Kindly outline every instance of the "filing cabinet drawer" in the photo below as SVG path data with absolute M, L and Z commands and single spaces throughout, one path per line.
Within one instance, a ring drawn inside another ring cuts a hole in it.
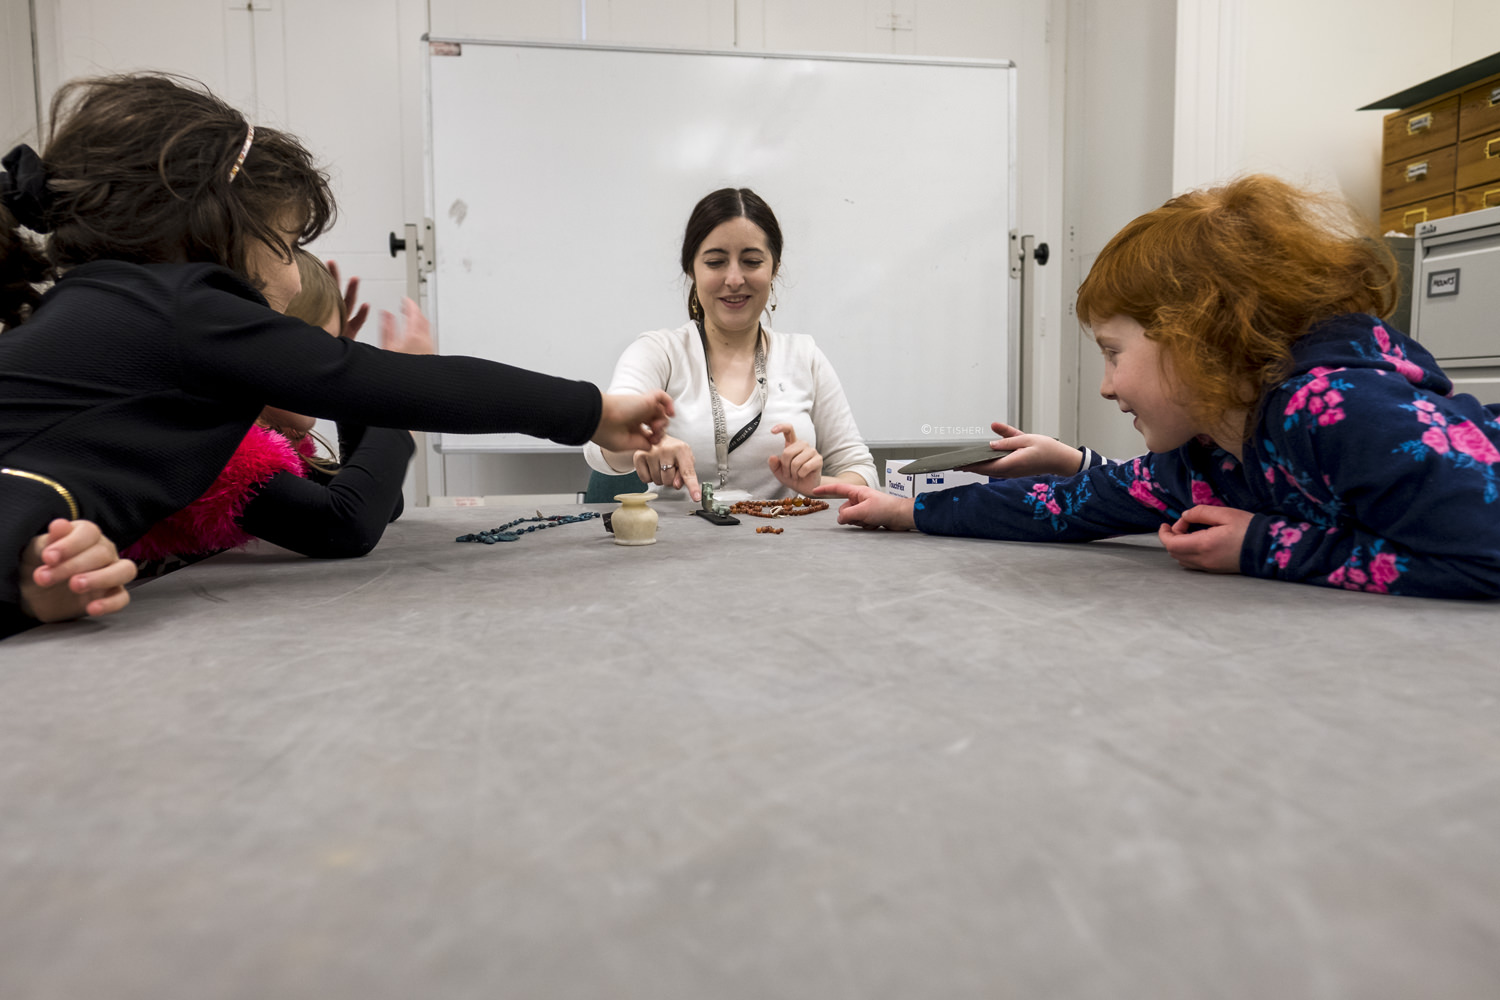
M 1456 193 L 1455 214 L 1461 214 L 1489 208 L 1500 207 L 1500 182 L 1489 185 L 1482 185 L 1461 190 Z
M 1500 181 L 1500 131 L 1494 131 L 1458 143 L 1455 187 L 1466 188 Z
M 1415 158 L 1426 152 L 1457 141 L 1460 96 L 1456 95 L 1421 107 L 1393 113 L 1384 119 L 1384 133 L 1383 154 L 1387 163 Z
M 1391 232 L 1402 232 L 1408 235 L 1414 235 L 1415 227 L 1421 223 L 1448 217 L 1454 214 L 1454 196 L 1449 194 L 1412 205 L 1402 206 L 1382 211 L 1380 217 L 1380 228 L 1382 233 Z
M 1482 133 L 1500 130 L 1500 77 L 1495 77 L 1465 91 L 1461 96 L 1459 134 L 1459 139 L 1470 139 Z
M 1427 155 L 1388 164 L 1382 169 L 1381 211 L 1399 206 L 1413 204 L 1451 193 L 1455 187 L 1455 168 L 1457 147 L 1450 146 L 1430 151 Z M 1484 183 L 1478 179 L 1473 184 Z

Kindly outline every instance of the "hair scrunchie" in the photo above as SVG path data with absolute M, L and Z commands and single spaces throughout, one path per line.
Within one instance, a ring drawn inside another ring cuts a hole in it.
M 46 168 L 38 155 L 29 145 L 22 144 L 16 146 L 0 160 L 5 172 L 0 175 L 0 201 L 15 217 L 20 224 L 38 233 L 50 232 L 49 214 L 54 202 L 54 194 L 48 185 Z

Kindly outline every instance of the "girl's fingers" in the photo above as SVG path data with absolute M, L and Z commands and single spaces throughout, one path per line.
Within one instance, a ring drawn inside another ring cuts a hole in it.
M 117 559 L 99 569 L 74 575 L 69 579 L 69 587 L 74 593 L 84 594 L 90 591 L 103 591 L 124 586 L 137 576 L 137 565 L 129 559 Z
M 101 597 L 90 601 L 85 608 L 86 614 L 93 616 L 98 616 L 118 612 L 130 603 L 130 593 L 121 587 Z
M 62 519 L 55 519 L 48 525 L 48 540 L 42 552 L 42 560 L 45 565 L 56 568 L 66 560 L 74 557 L 100 542 L 103 536 L 99 528 L 93 522 L 81 520 L 72 522 Z

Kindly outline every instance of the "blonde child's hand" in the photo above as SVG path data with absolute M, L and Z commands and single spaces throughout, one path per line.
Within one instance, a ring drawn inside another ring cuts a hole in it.
M 358 305 L 358 292 L 360 280 L 357 276 L 352 276 L 344 289 L 343 296 L 348 318 L 339 335 L 351 340 L 356 339 L 369 314 L 370 308 L 368 304 Z M 337 287 L 343 285 L 338 265 L 330 259 L 326 265 Z
M 768 460 L 769 468 L 778 481 L 789 489 L 804 495 L 810 495 L 822 480 L 823 457 L 810 443 L 798 440 L 793 426 L 784 423 L 773 426 L 769 431 L 773 434 L 784 434 L 785 445 L 781 454 L 771 456 Z
M 114 545 L 93 522 L 85 520 L 70 521 L 59 518 L 50 523 L 46 534 L 34 537 L 23 551 L 20 570 L 21 608 L 29 616 L 43 622 L 56 622 L 88 615 L 98 616 L 119 611 L 129 603 L 130 597 L 124 586 L 136 576 L 136 566 L 132 561 L 120 558 Z
M 994 422 L 991 429 L 1002 437 L 989 443 L 992 450 L 1005 453 L 1002 457 L 962 467 L 962 471 L 972 472 L 996 478 L 1054 475 L 1071 476 L 1081 471 L 1083 456 L 1080 450 L 1045 435 L 1026 433 L 1001 422 Z
M 664 434 L 658 443 L 648 450 L 639 450 L 634 453 L 633 460 L 636 472 L 643 482 L 687 490 L 693 501 L 701 501 L 701 486 L 696 474 L 695 464 L 691 447 L 681 440 Z
M 382 311 L 381 318 L 382 348 L 394 352 L 416 355 L 430 355 L 436 353 L 431 335 L 430 324 L 413 300 L 406 297 L 403 301 L 404 324 L 398 332 L 395 316 L 388 311 Z
M 1254 516 L 1250 511 L 1213 505 L 1199 505 L 1188 509 L 1175 523 L 1159 527 L 1159 538 L 1170 555 L 1184 568 L 1216 573 L 1234 574 L 1240 572 L 1240 558 L 1249 525 Z M 1191 531 L 1189 525 L 1208 525 L 1199 531 Z
M 903 531 L 914 529 L 913 501 L 904 498 L 894 497 L 872 487 L 838 482 L 830 482 L 814 488 L 810 495 L 823 498 L 842 497 L 849 501 L 839 508 L 837 518 L 839 524 L 855 524 L 868 529 L 884 527 L 890 530 Z
M 602 394 L 601 418 L 591 439 L 606 451 L 630 453 L 649 450 L 661 441 L 668 421 L 675 411 L 672 399 L 664 390 L 655 390 L 642 394 Z

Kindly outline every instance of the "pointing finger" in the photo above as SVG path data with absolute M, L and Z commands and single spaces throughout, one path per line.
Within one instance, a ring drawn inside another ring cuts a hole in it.
M 796 433 L 792 425 L 784 423 L 773 426 L 771 429 L 772 434 L 785 434 L 785 443 L 789 446 L 797 441 Z

